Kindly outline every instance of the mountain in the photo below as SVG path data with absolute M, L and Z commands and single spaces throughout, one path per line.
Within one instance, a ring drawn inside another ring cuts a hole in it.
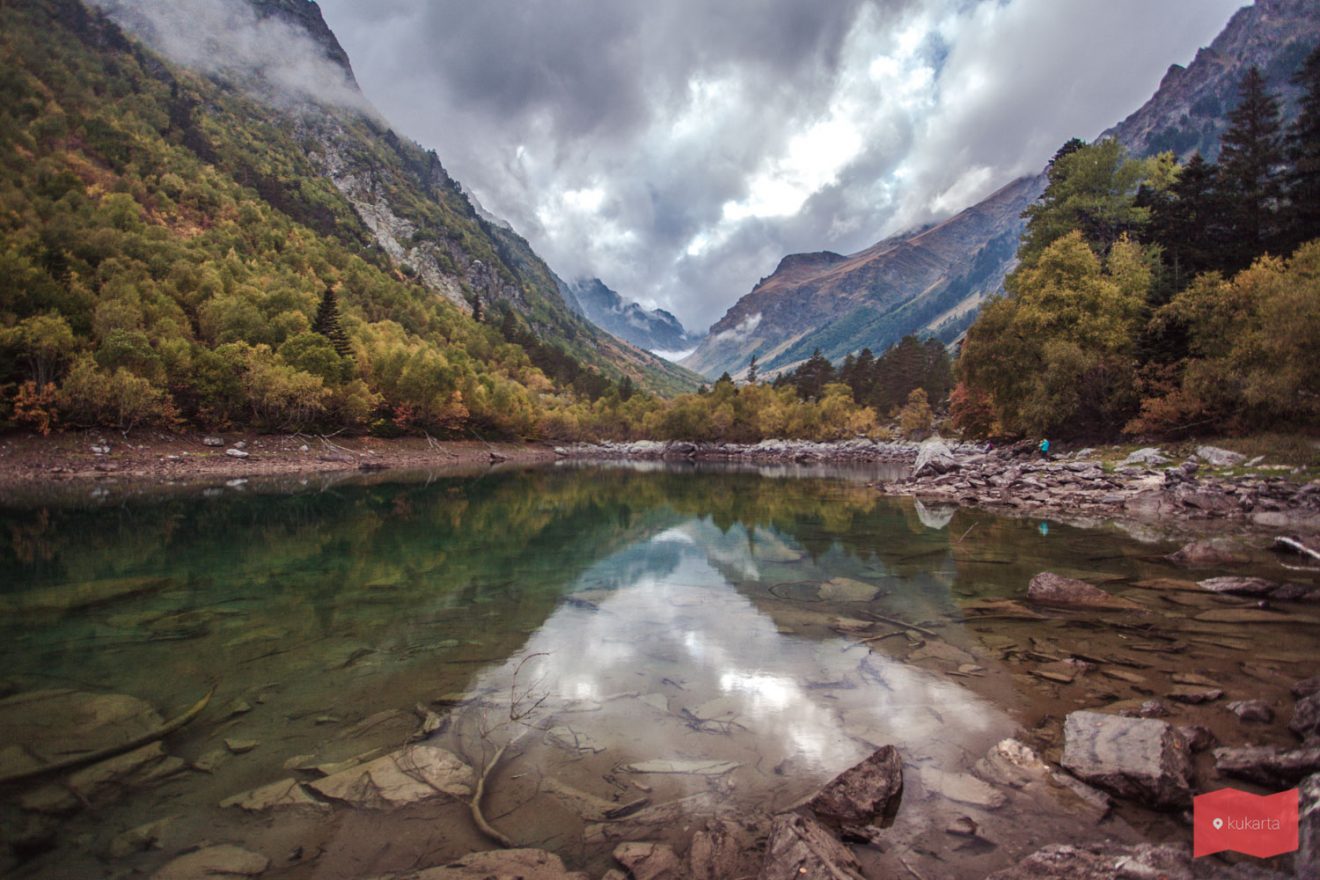
M 1011 269 L 1024 222 L 1020 212 L 1044 191 L 1044 174 L 1015 180 L 983 200 L 942 222 L 886 239 L 856 254 L 844 256 L 827 252 L 791 255 L 728 310 L 694 353 L 680 363 L 711 378 L 724 371 L 743 376 L 753 354 L 764 374 L 790 369 L 818 349 L 833 361 L 867 346 L 879 354 L 907 334 L 931 335 L 947 343 L 956 339 L 974 319 L 982 299 L 1001 290 L 1003 278 Z M 1137 156 L 1172 150 L 1184 159 L 1197 149 L 1213 158 L 1241 79 L 1252 65 L 1260 67 L 1272 91 L 1281 96 L 1290 114 L 1299 92 L 1288 80 L 1320 38 L 1320 0 L 1260 0 L 1238 11 L 1209 47 L 1201 50 L 1187 67 L 1172 65 L 1149 102 L 1101 136 L 1114 136 Z
M 634 302 L 626 301 L 598 278 L 578 280 L 565 285 L 561 292 L 569 306 L 598 326 L 611 334 L 647 351 L 672 353 L 688 351 L 698 344 L 702 337 L 688 332 L 674 315 L 663 309 L 647 309 Z
M 212 105 L 193 108 L 198 119 L 192 144 L 202 159 L 216 159 L 274 207 L 319 232 L 354 243 L 432 294 L 441 296 L 467 312 L 476 300 L 489 316 L 506 306 L 523 318 L 536 338 L 610 379 L 630 378 L 639 386 L 663 393 L 694 389 L 699 379 L 685 370 L 604 333 L 567 306 L 554 273 L 515 230 L 478 209 L 434 153 L 395 133 L 360 92 L 347 55 L 311 0 L 236 0 L 218 5 L 197 0 L 165 5 L 145 0 L 102 0 L 97 4 L 113 20 L 169 60 L 204 74 L 223 89 L 236 86 L 264 102 L 255 136 L 238 142 L 208 133 Z

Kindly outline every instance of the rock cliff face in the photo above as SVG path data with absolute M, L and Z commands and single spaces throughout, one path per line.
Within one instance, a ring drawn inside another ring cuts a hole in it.
M 613 335 L 645 350 L 671 353 L 686 351 L 696 346 L 702 340 L 700 335 L 689 333 L 674 315 L 662 309 L 649 310 L 634 302 L 628 302 L 597 278 L 579 280 L 565 285 L 564 297 L 569 306 L 595 324 Z
M 763 373 L 788 369 L 810 356 L 816 347 L 833 360 L 868 346 L 878 355 L 906 333 L 930 334 L 949 344 L 972 322 L 982 300 L 1001 289 L 1003 278 L 1011 270 L 1022 227 L 1021 211 L 1043 191 L 1044 174 L 1010 183 L 983 201 L 936 225 L 887 239 L 857 254 L 843 256 L 826 252 L 790 256 L 730 309 L 683 365 L 711 377 L 725 371 L 742 376 L 752 355 L 756 354 Z M 1211 158 L 1216 156 L 1227 110 L 1233 106 L 1239 82 L 1250 66 L 1259 66 L 1290 116 L 1299 92 L 1288 80 L 1320 37 L 1320 0 L 1260 0 L 1236 13 L 1222 32 L 1188 67 L 1172 66 L 1151 100 L 1108 132 L 1139 156 L 1172 149 L 1184 159 L 1198 149 Z

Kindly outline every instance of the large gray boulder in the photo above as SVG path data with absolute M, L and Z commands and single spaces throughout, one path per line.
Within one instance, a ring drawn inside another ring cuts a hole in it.
M 1119 796 L 1137 800 L 1155 807 L 1170 808 L 1185 806 L 1191 799 L 1190 783 L 1191 767 L 1187 746 L 1170 724 L 1154 719 L 1132 718 L 1089 711 L 1078 711 L 1068 714 L 1065 724 L 1065 748 L 1061 763 L 1065 769 L 1084 781 Z
M 1320 693 L 1315 693 L 1299 699 L 1295 705 L 1293 716 L 1289 724 L 1290 729 L 1298 736 L 1304 739 L 1310 739 L 1314 737 L 1320 737 Z
M 931 438 L 919 446 L 916 460 L 914 464 L 912 474 L 913 478 L 931 475 L 939 475 L 955 469 L 959 466 L 958 460 L 952 449 L 942 440 L 938 438 Z

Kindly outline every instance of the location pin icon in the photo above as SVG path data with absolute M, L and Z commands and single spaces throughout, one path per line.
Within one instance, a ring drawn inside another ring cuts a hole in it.
M 1213 827 L 1217 830 L 1221 830 L 1223 827 L 1225 821 L 1221 818 L 1215 818 L 1212 822 Z

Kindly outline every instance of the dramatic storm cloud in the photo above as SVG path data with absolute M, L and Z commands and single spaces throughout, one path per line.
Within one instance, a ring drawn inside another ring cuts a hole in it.
M 347 50 L 367 97 L 398 130 L 437 150 L 450 171 L 492 212 L 509 220 L 563 277 L 598 276 L 626 297 L 669 309 L 695 329 L 704 329 L 787 253 L 814 250 L 856 251 L 887 235 L 963 208 L 1019 175 L 1036 171 L 1069 136 L 1093 137 L 1148 99 L 1170 62 L 1185 63 L 1223 27 L 1239 0 L 981 0 L 665 0 L 486 0 L 321 0 L 326 19 Z

